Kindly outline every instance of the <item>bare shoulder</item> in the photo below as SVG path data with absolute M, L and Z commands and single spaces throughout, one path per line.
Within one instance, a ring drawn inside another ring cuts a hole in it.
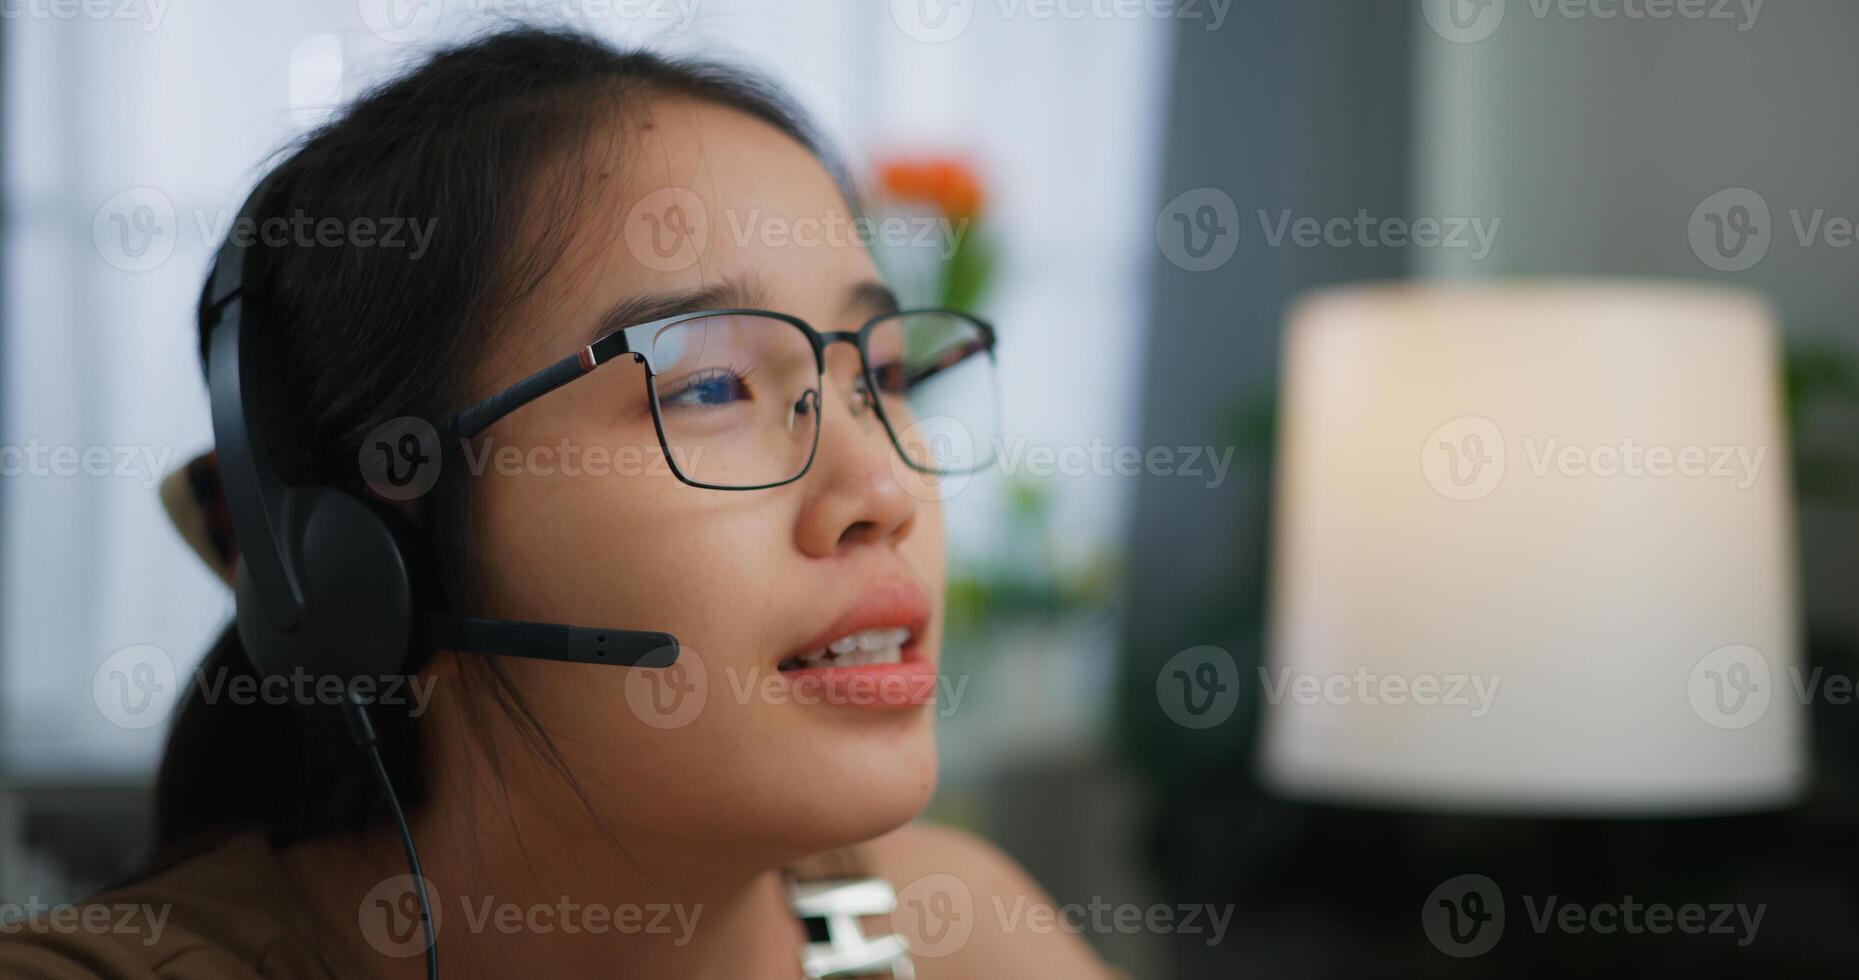
M 877 869 L 898 890 L 898 907 L 892 921 L 910 942 L 918 976 L 923 980 L 983 976 L 1085 980 L 1126 976 L 1104 964 L 1088 944 L 1067 926 L 1055 901 L 1014 860 L 981 838 L 961 830 L 914 822 L 867 843 L 866 848 Z

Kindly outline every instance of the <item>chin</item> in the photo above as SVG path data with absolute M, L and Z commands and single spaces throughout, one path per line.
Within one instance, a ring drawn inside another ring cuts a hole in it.
M 838 726 L 840 731 L 816 733 L 809 739 L 805 765 L 787 770 L 791 775 L 780 790 L 787 818 L 780 821 L 793 831 L 786 848 L 800 856 L 867 841 L 902 826 L 921 814 L 936 790 L 937 759 L 933 735 L 933 709 L 926 708 L 905 724 L 886 731 L 862 731 L 850 726 Z

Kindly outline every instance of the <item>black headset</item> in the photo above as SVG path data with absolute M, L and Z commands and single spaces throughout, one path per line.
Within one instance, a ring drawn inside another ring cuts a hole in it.
M 362 493 L 331 486 L 288 486 L 269 462 L 257 395 L 257 339 L 263 332 L 252 294 L 262 285 L 248 273 L 253 251 L 241 230 L 253 228 L 275 176 L 268 176 L 250 193 L 217 256 L 199 302 L 199 328 L 207 340 L 206 370 L 221 478 L 239 552 L 235 584 L 237 628 L 242 647 L 259 676 L 298 674 L 340 677 L 349 696 L 342 702 L 352 736 L 369 757 L 406 849 L 426 934 L 428 977 L 437 978 L 436 935 L 417 856 L 403 812 L 380 755 L 366 700 L 358 692 L 354 680 L 411 674 L 435 650 L 641 667 L 668 667 L 678 658 L 678 641 L 668 633 L 466 617 L 422 608 L 433 597 L 435 576 L 412 522 L 401 512 Z M 458 447 L 459 440 L 447 437 L 435 448 L 439 457 Z
M 263 332 L 248 266 L 253 253 L 240 229 L 253 227 L 272 179 L 267 178 L 250 194 L 219 253 L 199 305 L 200 329 L 208 337 L 207 376 L 221 476 L 240 557 L 236 575 L 237 625 L 241 643 L 256 670 L 264 676 L 302 671 L 348 679 L 406 674 L 437 650 L 643 667 L 668 667 L 677 660 L 678 642 L 670 633 L 510 621 L 454 615 L 420 607 L 432 598 L 434 576 L 415 528 L 402 512 L 358 492 L 329 486 L 287 486 L 269 461 L 257 394 L 258 366 L 255 348 Z M 438 447 L 441 457 L 459 445 L 453 441 Z

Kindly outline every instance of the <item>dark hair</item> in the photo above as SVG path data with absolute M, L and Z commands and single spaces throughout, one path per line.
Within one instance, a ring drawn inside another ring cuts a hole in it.
M 293 483 L 360 487 L 356 460 L 365 433 L 398 417 L 443 418 L 466 402 L 468 378 L 487 350 L 498 316 L 534 289 L 568 244 L 593 134 L 631 119 L 654 98 L 685 95 L 735 109 L 777 127 L 822 160 L 855 206 L 844 174 L 790 103 L 768 83 L 719 65 L 615 48 L 592 38 L 557 30 L 520 26 L 451 47 L 368 93 L 292 148 L 275 168 L 257 216 L 352 220 L 415 216 L 433 221 L 431 241 L 417 258 L 401 247 L 261 247 L 254 253 L 256 292 L 246 300 L 263 318 L 257 338 L 264 434 L 276 467 Z M 230 626 L 206 656 L 169 735 L 156 786 L 156 865 L 189 853 L 236 829 L 262 828 L 275 844 L 365 828 L 383 816 L 379 794 L 335 707 L 208 697 L 198 678 L 217 683 L 253 673 Z M 419 521 L 433 563 L 439 602 L 456 611 L 471 612 L 469 483 L 448 472 L 424 499 Z M 470 712 L 501 709 L 578 789 L 538 722 L 493 657 L 469 657 L 459 686 Z M 413 806 L 425 798 L 420 730 L 407 705 L 383 704 L 374 712 L 380 749 L 402 801 Z

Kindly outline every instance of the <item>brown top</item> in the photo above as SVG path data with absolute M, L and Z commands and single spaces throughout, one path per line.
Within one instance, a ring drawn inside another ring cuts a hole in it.
M 350 980 L 369 975 L 340 949 L 317 939 L 310 910 L 287 876 L 275 852 L 258 832 L 249 832 L 145 880 L 76 904 L 47 907 L 0 907 L 0 979 L 11 980 Z M 870 874 L 863 848 L 845 848 L 797 861 L 788 871 L 798 880 Z
M 147 879 L 77 904 L 23 909 L 27 919 L 17 922 L 18 908 L 0 929 L 0 976 L 10 980 L 246 980 L 346 980 L 367 975 L 364 969 L 313 937 L 310 912 L 285 875 L 275 853 L 258 833 L 249 833 Z

